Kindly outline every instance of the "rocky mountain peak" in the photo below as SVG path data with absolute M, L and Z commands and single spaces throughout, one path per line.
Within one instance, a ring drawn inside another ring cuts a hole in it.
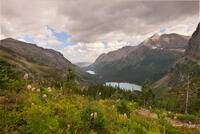
M 148 38 L 140 44 L 142 46 L 146 46 L 153 49 L 160 49 L 169 50 L 184 51 L 187 46 L 189 38 L 191 37 L 189 36 L 185 36 L 174 33 L 170 34 L 166 34 L 158 35 L 157 34 L 152 36 L 149 38 Z

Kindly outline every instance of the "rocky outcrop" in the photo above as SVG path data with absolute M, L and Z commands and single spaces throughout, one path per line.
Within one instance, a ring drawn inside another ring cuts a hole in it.
M 189 39 L 189 44 L 186 50 L 186 55 L 188 55 L 192 57 L 196 58 L 200 60 L 200 23 L 199 23 L 197 28 L 195 32 L 193 34 L 190 40 Z
M 157 49 L 172 50 L 181 51 L 183 52 L 187 47 L 188 41 L 190 37 L 191 36 L 185 36 L 173 33 L 171 34 L 155 35 L 154 35 L 151 37 L 147 39 L 140 44 L 141 45 L 149 47 L 153 49 Z

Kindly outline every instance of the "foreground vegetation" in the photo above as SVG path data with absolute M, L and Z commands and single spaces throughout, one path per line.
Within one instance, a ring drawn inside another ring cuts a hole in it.
M 154 111 L 155 99 L 151 88 L 148 84 L 144 84 L 143 88 L 145 92 L 141 92 L 143 93 L 126 91 L 100 85 L 93 85 L 88 88 L 79 86 L 75 80 L 76 76 L 71 69 L 67 69 L 67 76 L 62 87 L 56 86 L 56 84 L 51 87 L 28 80 L 28 73 L 23 77 L 12 70 L 12 66 L 1 61 L 0 72 L 0 133 L 29 133 L 36 134 L 40 133 L 49 134 L 81 133 L 82 134 L 86 133 L 113 134 L 117 133 L 120 134 L 124 133 L 147 134 L 196 134 L 200 133 L 196 129 L 181 127 L 173 127 L 172 124 L 168 123 L 165 118 L 167 116 L 172 118 L 176 117 L 186 122 L 190 121 L 193 123 L 199 123 L 199 115 L 194 115 L 184 114 L 168 113 L 164 110 L 157 109 L 155 111 L 159 117 L 155 119 L 142 115 L 137 112 L 137 109 L 142 106 L 147 107 L 152 111 Z
M 47 89 L 37 87 L 36 90 L 31 89 L 23 90 L 18 93 L 15 92 L 5 91 L 7 100 L 9 100 L 7 104 L 1 106 L 0 112 L 0 116 L 1 122 L 0 129 L 2 133 L 31 133 L 35 134 L 42 133 L 85 133 L 132 133 L 143 134 L 150 133 L 159 134 L 163 133 L 172 134 L 178 133 L 182 134 L 183 133 L 187 134 L 198 133 L 195 129 L 188 129 L 181 127 L 175 128 L 171 126 L 173 125 L 167 123 L 165 119 L 162 117 L 158 119 L 153 119 L 140 115 L 133 110 L 137 107 L 137 103 L 123 100 L 117 101 L 108 99 L 102 100 L 94 100 L 89 97 L 85 97 L 78 95 L 72 94 L 62 95 L 62 90 L 54 90 L 49 92 Z M 163 116 L 167 116 L 163 113 L 159 113 Z

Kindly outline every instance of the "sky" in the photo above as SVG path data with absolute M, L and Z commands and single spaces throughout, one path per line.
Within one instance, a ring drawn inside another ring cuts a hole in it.
M 94 62 L 97 57 L 101 54 L 116 50 L 125 46 L 133 45 L 137 45 L 147 38 L 155 34 L 176 33 L 184 35 L 191 35 L 196 28 L 199 21 L 200 21 L 199 14 L 200 1 L 184 0 L 185 1 L 177 0 L 176 1 L 170 0 L 166 1 L 160 0 L 0 0 L 0 39 L 11 37 L 23 41 L 36 44 L 41 47 L 54 49 L 60 52 L 69 60 L 73 63 L 80 62 Z

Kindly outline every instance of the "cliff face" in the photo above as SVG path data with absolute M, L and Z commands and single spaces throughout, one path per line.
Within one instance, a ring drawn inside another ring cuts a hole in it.
M 179 82 L 181 82 L 180 78 L 176 77 L 174 81 L 172 78 L 175 74 L 173 72 L 177 65 L 182 64 L 187 64 L 187 66 L 191 61 L 195 63 L 194 64 L 200 65 L 200 23 L 199 23 L 196 30 L 195 31 L 192 35 L 192 36 L 189 41 L 185 52 L 185 55 L 181 58 L 177 60 L 173 64 L 171 68 L 170 68 L 168 73 L 161 79 L 155 83 L 155 87 L 157 87 L 161 85 L 165 85 L 171 88 L 177 85 L 178 85 Z M 195 76 L 199 76 L 199 74 L 198 70 L 195 72 L 193 72 L 194 77 Z
M 197 59 L 200 60 L 200 23 L 199 23 L 197 28 L 195 32 L 193 34 L 190 40 L 189 41 L 188 47 L 187 47 L 186 51 L 186 55 L 188 55 Z

